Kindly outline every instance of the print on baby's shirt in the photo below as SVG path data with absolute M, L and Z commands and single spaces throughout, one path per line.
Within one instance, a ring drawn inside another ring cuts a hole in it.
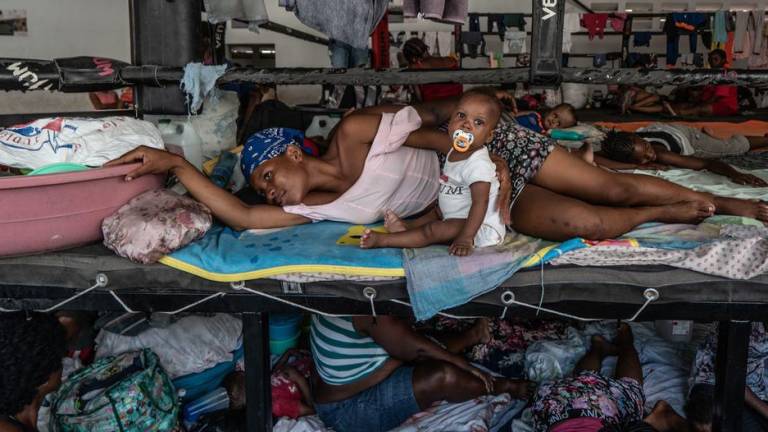
M 464 187 L 459 185 L 452 184 L 449 177 L 444 174 L 440 174 L 440 185 L 439 194 L 444 195 L 464 195 Z

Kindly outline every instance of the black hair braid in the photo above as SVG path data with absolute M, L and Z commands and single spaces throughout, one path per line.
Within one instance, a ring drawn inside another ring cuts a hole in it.
M 633 133 L 611 130 L 607 134 L 601 145 L 601 152 L 609 159 L 626 163 L 634 163 L 634 143 L 632 139 Z

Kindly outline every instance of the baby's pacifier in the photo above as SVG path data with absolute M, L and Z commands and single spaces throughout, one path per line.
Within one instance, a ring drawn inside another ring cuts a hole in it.
M 474 140 L 474 136 L 471 132 L 466 132 L 458 128 L 453 134 L 453 147 L 456 151 L 461 152 L 465 152 L 469 149 L 472 144 Z

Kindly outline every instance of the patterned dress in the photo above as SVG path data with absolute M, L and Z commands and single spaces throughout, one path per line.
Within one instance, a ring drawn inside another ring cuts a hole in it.
M 636 380 L 629 378 L 608 378 L 591 371 L 583 371 L 577 375 L 541 385 L 532 408 L 535 431 L 546 431 L 555 425 L 566 420 L 585 417 L 601 419 L 605 426 L 623 426 L 642 420 L 644 412 L 644 395 L 642 387 Z

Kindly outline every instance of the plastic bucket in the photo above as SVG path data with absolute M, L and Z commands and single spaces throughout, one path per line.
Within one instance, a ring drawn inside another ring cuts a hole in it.
M 302 320 L 303 320 L 303 315 L 299 313 L 279 313 L 269 315 L 269 334 L 271 340 L 285 340 L 294 338 L 299 332 Z
M 301 333 L 296 333 L 293 337 L 289 339 L 279 340 L 270 340 L 270 353 L 276 356 L 280 356 L 284 353 L 289 349 L 294 348 L 298 345 L 298 341 Z

